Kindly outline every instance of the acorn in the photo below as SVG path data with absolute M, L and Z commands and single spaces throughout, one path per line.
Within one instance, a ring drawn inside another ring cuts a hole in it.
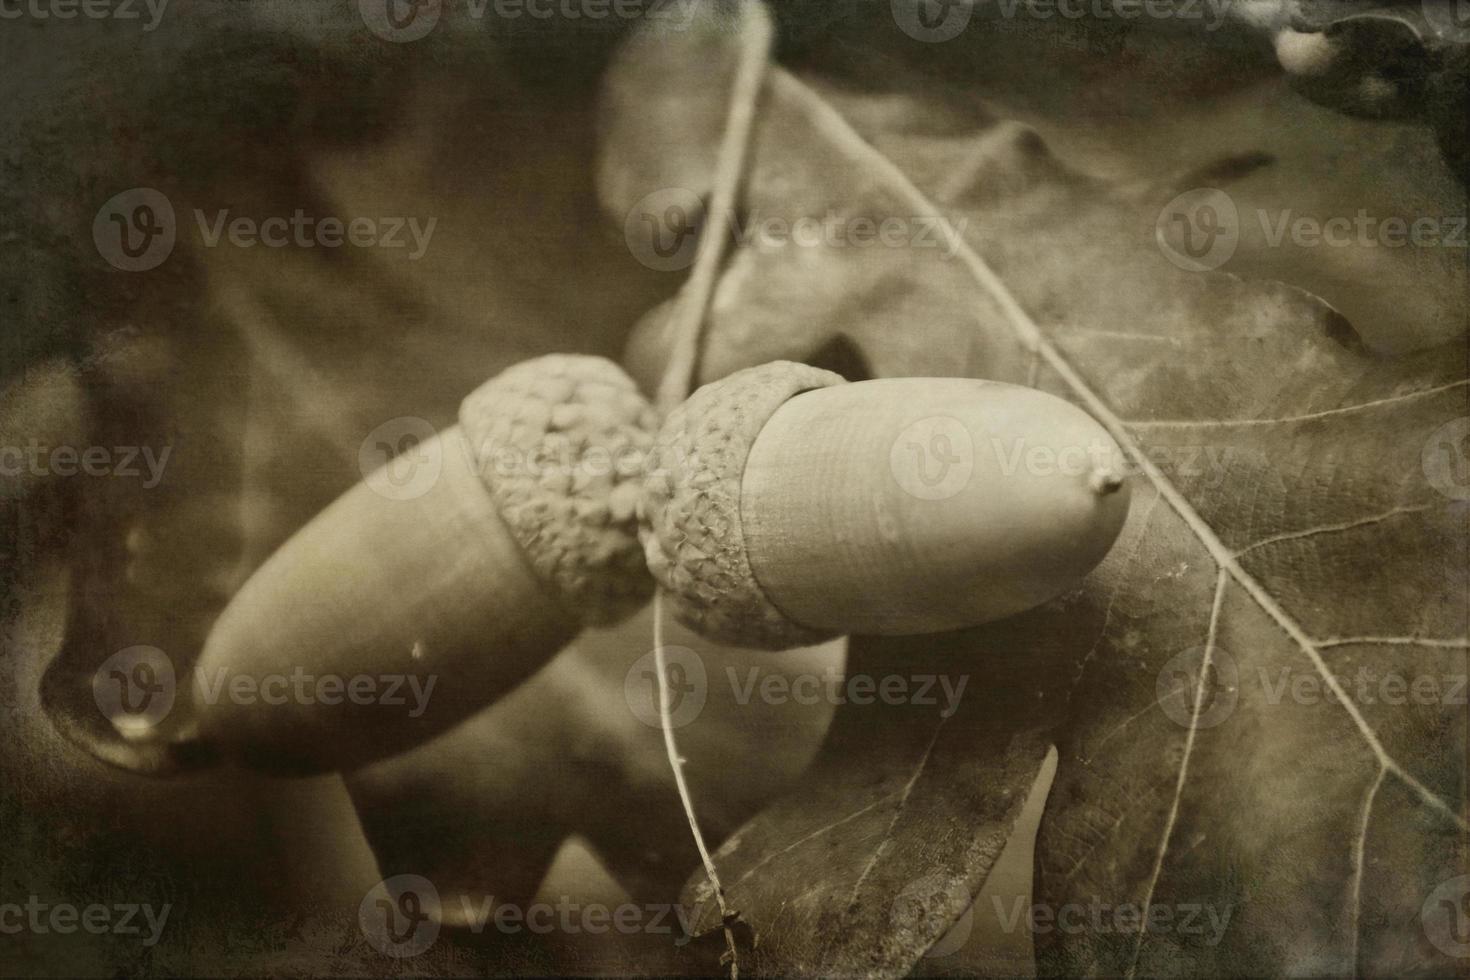
M 658 418 L 621 368 L 600 357 L 553 355 L 515 365 L 464 400 L 459 423 L 410 450 L 440 467 L 437 477 L 421 494 L 395 494 L 383 468 L 352 488 L 292 537 L 247 581 L 216 622 L 194 670 L 199 740 L 248 765 L 295 773 L 347 768 L 411 747 L 452 726 L 511 689 L 545 663 L 586 624 L 614 624 L 645 604 L 653 590 L 636 537 L 638 479 Z M 328 678 L 330 701 L 319 687 Z
M 808 645 L 842 634 L 908 635 L 971 627 L 1030 609 L 1077 585 L 1108 552 L 1127 518 L 1129 500 L 1122 453 L 1102 425 L 1071 403 L 1031 388 L 979 380 L 948 378 L 898 378 L 847 383 L 840 375 L 799 364 L 778 361 L 707 384 L 669 415 L 655 441 L 640 503 L 641 535 L 649 568 L 670 596 L 676 619 L 713 640 L 773 650 Z

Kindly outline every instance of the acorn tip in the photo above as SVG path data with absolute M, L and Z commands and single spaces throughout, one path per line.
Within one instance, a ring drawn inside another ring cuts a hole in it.
M 1093 470 L 1089 478 L 1089 486 L 1092 491 L 1099 496 L 1107 496 L 1119 490 L 1123 484 L 1125 477 L 1110 467 Z

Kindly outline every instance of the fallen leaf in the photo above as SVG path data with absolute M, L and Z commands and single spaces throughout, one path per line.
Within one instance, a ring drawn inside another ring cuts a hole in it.
M 854 638 L 851 671 L 902 664 L 974 671 L 973 693 L 942 726 L 924 712 L 839 710 L 830 739 L 801 788 L 760 815 L 715 855 L 730 905 L 755 934 L 746 967 L 761 972 L 907 973 L 964 906 L 953 899 L 931 901 L 919 925 L 892 912 L 903 881 L 975 893 L 1050 738 L 1061 755 L 1037 846 L 1036 900 L 1050 917 L 1032 923 L 1043 973 L 1246 974 L 1447 971 L 1453 964 L 1433 896 L 1466 868 L 1465 704 L 1466 580 L 1462 427 L 1469 426 L 1464 340 L 1392 357 L 1372 352 L 1343 315 L 1307 291 L 1268 279 L 1242 279 L 1195 265 L 1168 226 L 1168 183 L 1087 176 L 1056 158 L 1036 130 L 992 114 L 963 88 L 888 65 L 863 79 L 773 68 L 767 84 L 733 254 L 713 296 L 700 367 L 705 380 L 774 358 L 819 360 L 837 349 L 869 376 L 965 375 L 1032 384 L 1081 404 L 1109 428 L 1136 465 L 1133 513 L 1114 552 L 1079 590 L 1026 615 L 955 635 L 882 642 Z M 630 346 L 629 363 L 647 377 L 668 341 L 663 310 L 648 316 Z M 1390 704 L 1355 687 L 1361 670 L 1377 685 L 1433 681 L 1435 702 Z M 868 243 L 793 240 L 796 222 L 831 217 L 848 233 L 866 219 Z M 1242 145 L 1233 163 L 1204 160 L 1196 171 L 1223 179 L 1265 164 Z M 704 902 L 704 927 L 719 925 L 703 871 L 695 872 L 685 895 Z M 614 214 L 660 188 L 643 186 L 603 205 Z M 872 240 L 885 218 L 899 221 L 891 248 Z

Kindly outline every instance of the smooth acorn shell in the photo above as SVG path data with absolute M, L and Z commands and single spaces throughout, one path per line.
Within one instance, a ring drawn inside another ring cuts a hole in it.
M 477 389 L 461 404 L 460 423 L 417 447 L 408 479 L 396 483 L 390 460 L 311 521 L 253 574 L 219 619 L 195 668 L 193 692 L 202 743 L 259 768 L 289 772 L 347 768 L 421 743 L 494 701 L 544 664 L 587 623 L 615 623 L 646 603 L 652 588 L 634 531 L 638 473 L 614 466 L 614 453 L 640 460 L 658 418 L 629 377 L 612 362 L 600 357 L 553 354 L 516 364 Z M 227 685 L 238 682 L 248 697 L 238 698 Z M 318 694 L 323 682 L 335 704 Z
M 280 771 L 313 771 L 349 767 L 405 749 L 451 727 L 527 677 L 579 632 L 580 622 L 532 568 L 477 472 L 471 448 L 457 425 L 420 446 L 442 460 L 442 470 L 430 489 L 414 499 L 390 499 L 374 491 L 372 477 L 348 491 L 293 537 L 250 578 L 219 618 L 193 673 L 201 736 L 247 764 Z M 298 671 L 313 678 L 341 677 L 344 691 L 354 678 L 373 678 L 379 699 L 358 705 L 344 694 L 336 706 L 297 698 L 288 680 Z M 282 675 L 288 679 L 284 704 L 265 704 L 258 698 L 236 699 L 223 687 L 212 704 L 204 702 L 206 691 L 240 676 L 259 682 Z
M 770 600 L 793 621 L 811 629 L 864 634 L 915 634 L 969 627 L 1030 609 L 1077 585 L 1109 551 L 1129 513 L 1122 452 L 1100 424 L 1071 403 L 1031 388 L 967 379 L 902 378 L 870 381 L 812 389 L 786 400 L 766 422 L 750 449 L 741 484 L 741 517 L 751 569 Z

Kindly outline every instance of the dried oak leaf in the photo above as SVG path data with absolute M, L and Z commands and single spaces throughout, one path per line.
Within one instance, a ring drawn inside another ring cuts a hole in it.
M 730 904 L 755 933 L 740 965 L 757 973 L 904 975 L 940 937 L 987 875 L 1049 742 L 1061 757 L 1037 841 L 1035 899 L 1073 926 L 1036 930 L 1038 965 L 1044 973 L 1224 974 L 1446 972 L 1453 966 L 1453 890 L 1466 872 L 1466 714 L 1467 600 L 1464 450 L 1468 388 L 1464 340 L 1393 357 L 1371 353 L 1345 318 L 1316 296 L 1287 284 L 1180 268 L 1180 244 L 1155 222 L 1173 188 L 1087 176 L 1058 160 L 1035 130 L 994 116 L 967 93 L 885 67 L 857 84 L 773 66 L 765 84 L 733 253 L 713 295 L 699 371 L 705 381 L 774 358 L 815 359 L 839 347 L 873 376 L 960 375 L 1031 384 L 1081 404 L 1111 430 L 1137 466 L 1132 515 L 1114 552 L 1078 590 L 1018 618 L 944 636 L 851 640 L 849 674 L 974 674 L 957 713 L 844 704 L 804 783 L 744 827 L 714 855 Z M 632 45 L 611 70 L 610 151 L 640 143 L 635 79 L 688 43 L 670 35 L 660 45 Z M 672 173 L 697 183 L 708 150 L 694 134 L 686 147 L 662 140 L 658 168 L 608 156 L 601 168 L 646 176 L 603 205 L 620 224 Z M 768 222 L 833 217 L 849 233 L 867 218 L 867 246 L 847 239 L 796 244 Z M 654 311 L 634 336 L 628 360 L 645 377 L 655 373 L 668 340 L 666 311 Z M 721 923 L 703 870 L 685 887 L 706 931 Z M 724 97 L 692 84 L 683 110 L 723 115 Z M 1435 699 L 1404 697 L 1401 683 L 1433 683 Z M 892 248 L 872 241 L 885 219 L 898 219 Z

